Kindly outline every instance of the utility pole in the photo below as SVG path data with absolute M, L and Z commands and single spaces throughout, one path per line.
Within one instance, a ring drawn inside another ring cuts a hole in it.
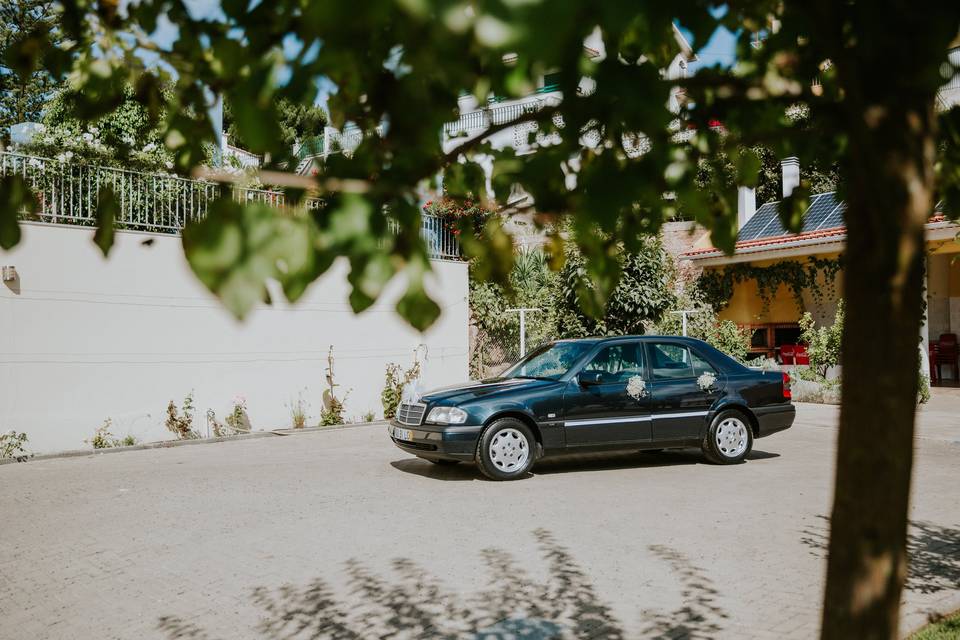
M 685 338 L 687 335 L 687 321 L 688 315 L 698 313 L 700 312 L 700 310 L 692 309 L 687 309 L 685 310 L 680 310 L 672 312 L 672 313 L 681 315 L 682 321 L 682 334 Z
M 525 320 L 526 312 L 536 312 L 542 310 L 539 308 L 508 308 L 506 312 L 519 312 L 520 330 L 520 358 L 524 357 L 526 352 L 526 343 Z

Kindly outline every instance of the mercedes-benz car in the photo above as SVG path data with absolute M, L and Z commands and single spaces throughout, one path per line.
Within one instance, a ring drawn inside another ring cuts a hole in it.
M 405 398 L 387 430 L 398 448 L 440 465 L 474 460 L 483 474 L 492 479 L 505 480 L 525 476 L 538 459 L 559 454 L 614 450 L 654 450 L 698 446 L 710 463 L 738 464 L 750 453 L 754 440 L 791 427 L 795 417 L 787 372 L 751 370 L 703 341 L 685 337 L 628 336 L 555 341 L 535 349 L 499 377 L 435 390 L 419 397 Z

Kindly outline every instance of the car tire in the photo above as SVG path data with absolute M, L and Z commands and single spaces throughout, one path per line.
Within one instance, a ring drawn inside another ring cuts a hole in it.
M 479 440 L 476 455 L 477 466 L 484 475 L 493 480 L 512 480 L 526 475 L 533 464 L 536 450 L 536 440 L 528 426 L 519 420 L 512 418 L 502 418 L 489 425 Z
M 703 454 L 709 461 L 715 464 L 736 464 L 742 462 L 752 449 L 753 441 L 753 435 L 750 421 L 744 413 L 733 409 L 722 411 L 715 416 L 708 429 L 702 445 Z
M 446 459 L 427 459 L 432 463 L 441 466 L 450 466 L 458 464 L 459 462 L 458 460 Z

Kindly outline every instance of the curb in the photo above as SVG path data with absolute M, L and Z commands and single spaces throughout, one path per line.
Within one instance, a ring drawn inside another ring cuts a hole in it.
M 310 433 L 325 432 L 376 426 L 381 427 L 387 425 L 387 421 L 376 421 L 367 423 L 355 423 L 338 425 L 280 429 L 254 432 L 247 434 L 186 440 L 174 440 L 146 443 L 128 446 L 99 449 L 78 449 L 46 454 L 36 455 L 21 462 L 27 462 L 62 458 L 87 457 L 144 450 L 159 449 L 196 445 L 213 444 L 223 442 L 278 437 Z M 0 466 L 17 463 L 17 459 L 1 459 Z

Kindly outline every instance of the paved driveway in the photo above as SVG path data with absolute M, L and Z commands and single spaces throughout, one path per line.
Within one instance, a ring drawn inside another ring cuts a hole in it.
M 761 441 L 748 463 L 730 468 L 706 465 L 695 452 L 637 454 L 542 463 L 533 477 L 514 483 L 485 482 L 470 464 L 444 469 L 406 456 L 389 443 L 382 426 L 206 445 L 0 466 L 0 635 L 4 638 L 523 638 L 810 638 L 816 636 L 833 474 L 835 408 L 803 405 L 794 429 Z M 904 628 L 919 625 L 929 613 L 960 607 L 960 396 L 941 396 L 921 415 L 911 529 L 912 573 L 906 595 Z

